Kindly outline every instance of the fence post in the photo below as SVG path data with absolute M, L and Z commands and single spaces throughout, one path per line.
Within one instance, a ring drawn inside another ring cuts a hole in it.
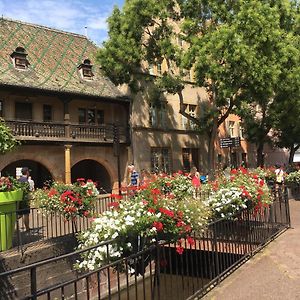
M 287 222 L 288 228 L 292 227 L 291 226 L 290 211 L 289 203 L 288 194 L 287 188 L 288 187 L 284 186 L 284 197 L 285 207 Z
M 36 268 L 34 265 L 30 270 L 30 275 L 31 289 L 31 293 L 32 299 L 37 299 L 36 293 L 37 291 L 36 273 Z

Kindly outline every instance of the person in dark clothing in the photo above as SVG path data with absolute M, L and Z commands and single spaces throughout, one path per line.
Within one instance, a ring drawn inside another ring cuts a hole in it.
M 26 231 L 28 231 L 30 230 L 29 223 L 30 205 L 29 200 L 29 183 L 28 179 L 29 175 L 29 170 L 27 167 L 23 167 L 21 171 L 22 175 L 18 180 L 20 182 L 28 185 L 28 192 L 24 191 L 23 194 L 23 198 L 19 205 L 19 209 L 18 213 L 19 217 L 22 217 L 23 215 L 23 221 Z

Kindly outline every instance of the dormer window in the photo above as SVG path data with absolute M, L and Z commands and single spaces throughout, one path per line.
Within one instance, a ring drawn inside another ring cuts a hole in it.
M 14 65 L 16 69 L 19 69 L 24 70 L 28 68 L 29 63 L 26 57 L 27 57 L 27 54 L 24 48 L 22 47 L 17 47 L 14 52 L 10 55 L 13 60 Z
M 94 75 L 92 71 L 92 65 L 90 60 L 89 59 L 85 59 L 82 64 L 81 63 L 78 67 L 79 72 L 80 71 L 82 78 L 90 80 L 92 80 L 92 78 Z

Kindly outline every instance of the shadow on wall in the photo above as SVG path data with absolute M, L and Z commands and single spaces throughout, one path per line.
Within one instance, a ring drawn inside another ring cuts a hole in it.
M 99 189 L 100 193 L 111 193 L 112 188 L 110 175 L 109 174 L 105 167 L 96 161 L 92 160 L 82 160 L 74 165 L 71 170 L 71 174 L 72 174 L 71 178 L 72 182 L 76 182 L 78 178 L 90 179 L 95 182 L 97 183 L 97 188 Z
M 4 176 L 9 176 L 16 177 L 16 168 L 28 167 L 30 171 L 30 175 L 34 181 L 35 183 L 35 188 L 41 188 L 43 187 L 45 182 L 48 182 L 53 180 L 52 176 L 50 172 L 46 167 L 39 163 L 31 160 L 19 160 L 17 161 L 12 163 L 7 166 L 1 171 L 1 175 Z

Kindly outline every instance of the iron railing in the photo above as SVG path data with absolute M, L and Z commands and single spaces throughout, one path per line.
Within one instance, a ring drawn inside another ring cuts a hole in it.
M 181 243 L 184 250 L 182 255 L 176 254 L 176 245 L 164 242 L 157 243 L 132 255 L 107 264 L 91 272 L 75 272 L 71 267 L 84 251 L 89 251 L 93 248 L 74 252 L 46 260 L 17 269 L 0 273 L 0 287 L 7 292 L 10 286 L 12 294 L 19 299 L 139 299 L 179 299 L 192 299 L 203 296 L 210 288 L 222 280 L 234 269 L 258 251 L 267 243 L 290 226 L 290 218 L 287 194 L 280 189 L 273 189 L 275 199 L 274 203 L 268 207 L 262 207 L 259 212 L 254 208 L 242 211 L 233 218 L 217 220 L 208 225 L 207 229 L 198 234 L 194 234 L 195 243 L 191 245 L 186 240 Z M 45 269 L 50 270 L 63 265 L 71 270 L 68 277 L 57 277 L 54 281 L 53 273 L 45 274 Z M 18 289 L 17 279 L 23 277 L 28 281 Z M 105 246 L 109 255 L 110 240 L 94 247 Z
M 58 123 L 50 122 L 43 122 L 12 120 L 5 120 L 6 123 L 10 128 L 15 136 L 20 139 L 27 140 L 39 140 L 54 141 L 69 140 L 83 142 L 81 141 L 111 143 L 114 141 L 114 128 L 118 128 L 118 135 L 120 143 L 127 143 L 129 140 L 129 132 L 127 126 L 118 126 L 114 124 L 105 124 L 95 125 Z
M 20 209 L 16 211 L 4 212 L 0 212 L 0 232 L 5 229 L 1 227 L 8 222 L 15 222 L 15 225 L 11 224 L 16 228 L 13 238 L 13 247 L 18 249 L 19 251 L 23 251 L 23 246 L 30 243 L 44 240 L 63 236 L 83 231 L 89 228 L 91 223 L 91 218 L 86 218 L 78 217 L 72 220 L 66 220 L 62 214 L 58 213 L 50 213 L 46 214 L 39 208 L 32 207 L 30 209 L 29 220 L 30 230 L 26 231 L 23 225 L 22 214 L 24 210 Z M 113 200 L 110 196 L 99 196 L 96 202 L 94 210 L 92 213 L 96 215 L 108 210 L 109 205 Z M 0 242 L 0 252 L 2 251 Z M 9 226 L 5 226 L 5 228 L 9 228 Z M 8 237 L 7 233 L 4 237 Z M 16 215 L 20 217 L 15 218 Z

